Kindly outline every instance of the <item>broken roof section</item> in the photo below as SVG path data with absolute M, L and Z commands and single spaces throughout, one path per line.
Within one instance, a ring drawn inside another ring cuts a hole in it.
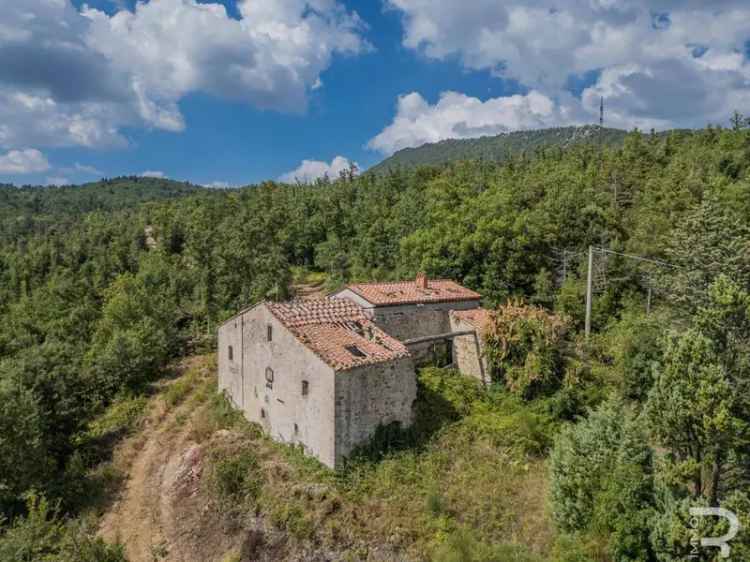
M 304 344 L 336 371 L 408 357 L 409 353 L 404 345 L 381 330 L 370 321 L 360 307 L 348 300 L 329 298 L 299 300 L 277 303 L 266 303 L 270 312 Z
M 422 304 L 467 301 L 478 301 L 482 298 L 480 294 L 465 287 L 452 280 L 442 279 L 433 280 L 429 279 L 423 274 L 419 274 L 414 281 L 407 281 L 376 283 L 363 283 L 348 285 L 349 289 L 375 306 L 384 306 L 414 304 Z
M 490 320 L 490 311 L 483 308 L 474 308 L 476 309 L 462 310 L 454 310 L 450 311 L 450 316 L 460 321 L 466 322 L 478 330 L 484 330 Z

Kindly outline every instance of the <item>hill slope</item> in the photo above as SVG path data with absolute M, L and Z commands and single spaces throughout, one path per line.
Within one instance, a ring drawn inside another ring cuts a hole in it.
M 596 143 L 601 142 L 606 145 L 621 145 L 627 133 L 623 130 L 606 128 L 600 130 L 598 126 L 587 125 L 580 127 L 568 127 L 521 131 L 469 139 L 450 139 L 435 143 L 429 143 L 419 147 L 402 149 L 369 170 L 370 172 L 381 173 L 397 168 L 411 168 L 423 165 L 438 165 L 457 160 L 470 160 L 481 159 L 495 161 L 502 161 L 513 155 L 533 151 L 538 148 L 555 146 L 564 147 L 574 144 L 588 142 Z
M 77 186 L 31 186 L 15 187 L 11 185 L 0 185 L 0 216 L 9 213 L 18 214 L 22 213 L 49 214 L 53 213 L 76 214 L 99 210 L 115 210 L 134 206 L 147 201 L 170 199 L 194 193 L 205 189 L 199 186 L 167 179 L 131 176 L 106 179 Z
M 0 184 L 0 240 L 11 240 L 28 234 L 47 231 L 51 226 L 58 230 L 64 229 L 64 225 L 74 224 L 81 216 L 91 212 L 110 212 L 133 208 L 145 202 L 170 200 L 211 190 L 192 184 L 159 178 L 148 178 L 132 176 L 106 179 L 81 185 L 57 186 L 28 186 L 18 187 Z

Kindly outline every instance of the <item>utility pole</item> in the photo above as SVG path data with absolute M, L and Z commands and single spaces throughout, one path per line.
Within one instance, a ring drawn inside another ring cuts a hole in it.
M 593 262 L 594 250 L 603 255 L 608 254 L 620 256 L 624 258 L 668 268 L 675 269 L 679 269 L 679 267 L 663 261 L 630 254 L 623 253 L 603 248 L 595 248 L 589 245 L 588 262 L 588 272 L 587 281 L 586 304 L 585 331 L 586 340 L 589 336 L 591 331 L 591 319 L 593 291 Z M 649 280 L 646 308 L 647 315 L 651 310 L 653 288 Z
M 594 250 L 593 246 L 589 246 L 588 257 L 588 267 L 587 282 L 586 303 L 585 330 L 585 336 L 587 340 L 591 331 L 592 294 L 593 276 L 593 254 Z

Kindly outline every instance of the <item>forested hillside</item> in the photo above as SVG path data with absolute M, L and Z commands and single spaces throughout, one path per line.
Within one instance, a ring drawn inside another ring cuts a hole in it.
M 566 148 L 576 144 L 600 144 L 612 147 L 620 147 L 627 133 L 623 130 L 593 126 L 567 127 L 520 131 L 467 139 L 449 139 L 436 143 L 429 143 L 418 147 L 402 149 L 370 169 L 371 173 L 382 173 L 400 168 L 408 169 L 426 165 L 435 166 L 465 160 L 483 160 L 495 162 L 503 162 L 514 156 L 532 157 L 541 149 Z
M 93 211 L 112 211 L 135 206 L 143 202 L 175 198 L 206 190 L 198 186 L 166 179 L 133 176 L 106 179 L 78 186 L 29 186 L 17 187 L 10 185 L 0 185 L 0 236 L 9 239 L 17 235 L 48 227 L 57 227 L 61 223 Z
M 355 525 L 371 538 L 399 536 L 398 545 L 418 544 L 426 560 L 683 561 L 690 549 L 689 504 L 723 505 L 749 518 L 750 403 L 750 130 L 739 126 L 660 135 L 628 134 L 620 146 L 581 143 L 537 151 L 535 158 L 517 156 L 348 177 L 307 186 L 266 183 L 237 190 L 210 191 L 153 180 L 115 180 L 76 189 L 0 188 L 0 504 L 0 515 L 16 522 L 0 536 L 1 560 L 122 560 L 120 550 L 93 538 L 84 525 L 52 517 L 54 511 L 73 518 L 88 511 L 102 484 L 92 475 L 119 434 L 101 428 L 112 406 L 140 400 L 172 359 L 213 348 L 216 323 L 254 301 L 290 297 L 292 278 L 302 272 L 323 272 L 330 288 L 351 280 L 411 278 L 416 272 L 455 279 L 480 292 L 520 332 L 504 333 L 501 321 L 491 338 L 496 384 L 487 395 L 455 386 L 455 378 L 431 371 L 420 375 L 424 421 L 416 433 L 387 438 L 342 476 L 344 501 L 360 502 L 374 494 L 384 501 L 372 514 L 373 525 L 391 508 L 402 527 L 369 527 L 367 518 Z M 501 509 L 476 492 L 482 488 L 497 500 L 505 491 L 475 486 L 479 474 L 444 451 L 468 455 L 489 473 L 498 453 L 520 483 L 550 499 L 549 534 L 534 544 L 534 531 L 514 532 L 526 499 Z M 597 255 L 592 339 L 583 339 L 586 250 L 590 245 L 618 253 Z M 734 560 L 749 559 L 750 539 L 744 531 L 732 544 Z M 669 267 L 653 266 L 617 255 L 630 254 L 667 262 Z M 391 503 L 396 492 L 405 495 L 401 510 Z M 298 540 L 318 541 L 307 527 Z M 715 550 L 703 550 L 703 560 L 715 560 Z M 257 503 L 257 509 L 281 509 L 279 505 Z M 652 292 L 650 315 L 645 313 L 649 287 Z M 504 342 L 513 342 L 512 352 L 502 353 Z

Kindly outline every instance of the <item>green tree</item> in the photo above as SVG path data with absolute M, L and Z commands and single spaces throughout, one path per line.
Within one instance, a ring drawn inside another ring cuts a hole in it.
M 43 485 L 52 475 L 54 463 L 48 453 L 44 424 L 43 414 L 36 399 L 31 392 L 0 371 L 0 519 L 3 513 L 9 514 L 19 508 L 19 500 L 28 489 Z
M 0 559 L 17 562 L 127 562 L 122 547 L 118 545 L 108 545 L 102 539 L 95 537 L 93 531 L 76 522 L 66 521 L 60 516 L 59 510 L 51 506 L 45 498 L 32 494 L 28 497 L 27 516 L 16 518 L 4 532 L 0 531 Z
M 676 268 L 662 271 L 660 285 L 674 304 L 685 312 L 691 314 L 708 304 L 709 287 L 720 275 L 724 275 L 746 290 L 750 287 L 750 225 L 734 215 L 731 209 L 724 207 L 713 197 L 707 197 L 703 202 L 691 209 L 672 231 L 667 240 L 666 259 Z
M 551 485 L 551 496 L 554 518 L 561 530 L 568 533 L 587 532 L 606 537 L 611 557 L 619 562 L 652 560 L 652 553 L 648 538 L 650 520 L 653 514 L 653 456 L 646 440 L 642 421 L 631 413 L 622 401 L 614 399 L 604 403 L 585 420 L 565 428 L 558 436 L 550 457 Z

